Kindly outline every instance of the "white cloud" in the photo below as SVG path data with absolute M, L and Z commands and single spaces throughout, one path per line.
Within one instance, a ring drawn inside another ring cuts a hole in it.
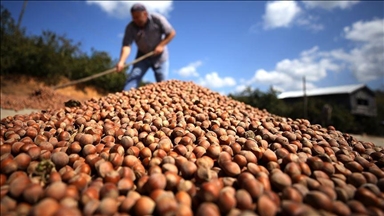
M 186 77 L 192 76 L 197 77 L 199 76 L 199 74 L 197 71 L 197 68 L 201 66 L 202 65 L 202 61 L 195 61 L 197 62 L 193 62 L 184 67 L 183 67 L 176 72 L 181 76 Z
M 368 22 L 360 21 L 356 22 L 351 26 L 353 27 L 346 27 L 344 28 L 345 38 L 355 41 L 362 41 L 366 42 L 375 41 L 383 42 L 384 38 L 384 19 L 380 20 L 381 19 L 375 19 L 373 20 Z
M 278 84 L 280 85 L 286 82 L 289 83 L 293 82 L 293 79 L 289 76 L 281 72 L 276 71 L 272 71 L 268 72 L 263 69 L 258 69 L 260 70 L 257 70 L 252 80 L 253 82 L 257 82 L 273 84 Z
M 235 89 L 235 93 L 239 93 L 243 91 L 247 88 L 247 85 L 243 84 L 239 85 L 237 85 Z
M 356 4 L 360 2 L 358 1 L 302 1 L 306 7 L 307 8 L 311 9 L 316 8 L 320 8 L 328 10 L 331 10 L 336 8 L 345 9 L 350 8 Z
M 172 1 L 91 1 L 87 0 L 86 4 L 92 5 L 96 5 L 100 7 L 103 11 L 112 16 L 119 18 L 125 18 L 130 17 L 130 9 L 133 4 L 139 2 L 146 6 L 147 10 L 150 12 L 156 12 L 164 15 L 168 17 L 173 8 L 172 5 Z
M 299 79 L 305 76 L 308 81 L 319 81 L 327 76 L 327 71 L 340 71 L 342 68 L 331 59 L 326 58 L 322 58 L 317 55 L 318 47 L 315 47 L 310 50 L 302 52 L 301 57 L 298 59 L 288 60 L 290 59 L 285 59 L 277 63 L 276 67 L 276 71 L 286 74 L 290 75 L 293 79 Z
M 311 30 L 311 31 L 316 32 L 324 30 L 325 26 L 317 21 L 320 19 L 312 14 L 309 10 L 316 8 L 321 8 L 327 10 L 332 10 L 336 8 L 342 9 L 342 10 L 350 8 L 355 5 L 359 3 L 359 1 L 302 1 L 305 7 L 306 8 L 301 8 L 297 1 L 275 1 L 271 2 L 266 2 L 265 13 L 262 18 L 263 18 L 263 23 L 264 29 L 268 29 L 285 28 L 295 25 L 301 26 Z M 253 25 L 249 28 L 251 33 L 257 32 L 258 25 Z
M 267 85 L 271 85 L 275 89 L 280 91 L 289 90 L 302 89 L 303 83 L 303 78 L 305 75 L 306 81 L 306 88 L 310 89 L 316 87 L 314 83 L 326 77 L 329 71 L 339 72 L 343 67 L 341 63 L 341 65 L 337 64 L 337 60 L 323 55 L 320 55 L 319 48 L 316 46 L 308 50 L 305 50 L 301 53 L 299 58 L 293 59 L 284 59 L 277 63 L 274 70 L 270 71 L 267 71 L 263 69 L 258 69 L 255 73 L 253 77 L 247 84 L 261 83 Z
M 270 85 L 281 90 L 293 90 L 302 88 L 302 77 L 306 76 L 306 87 L 309 89 L 316 87 L 315 83 L 326 78 L 330 72 L 339 72 L 345 70 L 346 73 L 352 73 L 358 82 L 363 83 L 379 79 L 384 79 L 384 19 L 374 19 L 370 21 L 358 21 L 343 29 L 344 38 L 350 41 L 353 47 L 350 50 L 336 49 L 328 51 L 320 51 L 319 47 L 315 46 L 308 50 L 301 51 L 299 58 L 291 59 L 284 59 L 278 62 L 273 70 L 269 71 L 262 69 L 258 69 L 251 80 L 243 82 L 249 86 L 256 83 L 261 83 L 266 85 Z
M 299 55 L 302 56 L 298 59 L 290 60 L 284 60 L 278 63 L 276 67 L 276 70 L 289 74 L 295 78 L 300 78 L 305 76 L 307 80 L 312 81 L 317 81 L 327 76 L 327 71 L 335 71 L 335 72 L 339 71 L 343 68 L 333 60 L 328 58 L 321 57 L 318 53 L 320 49 L 316 46 L 311 49 L 304 51 Z
M 356 46 L 349 52 L 345 52 L 341 50 L 335 51 L 331 53 L 333 57 L 346 61 L 349 65 L 350 70 L 353 72 L 358 81 L 362 82 L 366 82 L 380 78 L 383 79 L 384 75 L 384 19 L 376 19 L 369 21 L 360 21 L 356 22 L 350 27 L 344 27 L 345 38 L 354 42 L 356 42 Z
M 296 89 L 301 89 L 302 87 L 302 78 L 298 77 L 299 78 L 295 78 L 295 77 L 280 71 L 265 71 L 264 69 L 260 69 L 255 72 L 254 78 L 253 76 L 251 83 L 261 83 L 266 85 L 271 86 L 275 89 L 277 89 L 280 91 Z M 308 88 L 313 88 L 315 87 L 313 83 L 311 82 L 306 82 L 307 89 Z
M 299 17 L 296 22 L 299 26 L 304 26 L 313 31 L 316 32 L 323 30 L 325 28 L 323 24 L 321 24 L 317 23 L 317 22 L 319 18 L 315 16 L 311 15 L 304 15 L 303 13 L 303 16 Z
M 236 80 L 231 77 L 222 77 L 224 78 L 219 77 L 218 73 L 216 72 L 211 72 L 213 73 L 206 74 L 204 78 L 200 78 L 199 80 L 199 84 L 205 87 L 214 88 L 220 88 L 224 87 L 235 86 L 236 84 Z
M 275 1 L 273 2 L 268 2 L 266 5 L 266 11 L 263 17 L 264 24 L 263 22 L 264 29 L 268 29 L 285 28 L 295 25 L 302 26 L 316 32 L 320 31 L 324 29 L 324 25 L 317 23 L 319 18 L 315 16 L 308 14 L 303 10 L 300 7 L 296 1 Z M 257 25 L 252 25 L 250 29 L 251 33 L 257 32 Z
M 264 15 L 263 14 L 264 25 L 265 29 L 270 29 L 282 27 L 289 27 L 297 16 L 298 16 L 301 11 L 301 10 L 296 1 L 276 1 L 272 2 L 268 2 L 266 5 L 266 11 Z

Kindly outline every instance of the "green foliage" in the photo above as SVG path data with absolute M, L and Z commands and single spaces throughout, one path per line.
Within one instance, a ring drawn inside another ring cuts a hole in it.
M 290 108 L 282 101 L 277 98 L 277 96 L 278 92 L 271 87 L 268 92 L 265 93 L 257 89 L 253 91 L 250 87 L 247 87 L 246 89 L 238 94 L 232 95 L 234 94 L 229 94 L 228 96 L 234 99 L 245 103 L 250 105 L 254 107 L 258 107 L 260 109 L 265 109 L 269 112 L 278 115 L 284 116 L 290 113 Z
M 357 126 L 358 122 L 356 122 L 354 116 L 346 109 L 335 104 L 333 104 L 332 109 L 332 113 L 331 124 L 335 126 L 338 130 L 345 132 L 354 133 L 361 133 L 362 131 L 357 130 Z
M 25 29 L 17 29 L 14 21 L 11 16 L 10 12 L 1 5 L 1 26 L 0 30 L 1 46 L 0 51 L 1 49 L 1 63 L 0 67 L 2 74 L 9 74 L 13 70 L 17 69 L 18 65 L 17 63 L 19 58 L 18 54 L 20 53 L 17 52 L 19 48 L 15 48 L 19 45 L 20 48 L 25 46 L 29 42 L 25 40 Z
M 107 53 L 102 51 L 97 51 L 93 49 L 92 50 L 91 56 L 82 56 L 79 60 L 77 66 L 72 70 L 71 79 L 75 80 L 90 76 L 97 72 L 101 72 L 112 68 L 115 64 Z M 114 73 L 103 76 L 97 78 L 84 83 L 84 85 L 89 85 L 97 87 L 98 89 L 102 89 L 103 94 L 104 93 L 121 91 L 124 87 L 126 76 L 124 72 L 119 73 Z
M 49 30 L 43 31 L 41 35 L 35 35 L 27 36 L 23 28 L 17 29 L 15 22 L 8 10 L 1 6 L 1 64 L 0 69 L 2 75 L 23 74 L 39 78 L 49 85 L 57 85 L 60 78 L 66 78 L 70 80 L 75 80 L 87 77 L 114 67 L 115 64 L 109 55 L 105 52 L 97 51 L 93 49 L 90 56 L 81 51 L 81 43 L 76 43 L 69 39 L 64 35 L 59 35 Z M 86 85 L 94 86 L 98 90 L 104 93 L 122 91 L 125 81 L 125 70 L 121 73 L 115 73 L 100 77 L 82 84 L 76 85 L 80 88 Z

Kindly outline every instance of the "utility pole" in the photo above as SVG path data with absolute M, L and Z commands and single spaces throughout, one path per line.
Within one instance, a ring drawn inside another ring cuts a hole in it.
M 303 90 L 304 94 L 303 99 L 304 97 L 304 118 L 307 119 L 307 102 L 306 87 L 306 83 L 305 76 L 303 76 Z
M 21 12 L 20 13 L 18 20 L 17 27 L 17 29 L 18 31 L 22 20 L 23 14 L 24 14 L 27 3 L 27 0 L 24 0 L 24 1 Z

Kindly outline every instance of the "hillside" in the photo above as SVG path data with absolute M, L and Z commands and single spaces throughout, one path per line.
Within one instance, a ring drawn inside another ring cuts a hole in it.
M 98 98 L 103 95 L 99 93 L 92 87 L 86 87 L 82 89 L 71 86 L 65 88 L 54 90 L 39 80 L 26 76 L 21 76 L 13 77 L 9 76 L 5 77 L 0 77 L 1 83 L 1 108 L 4 109 L 19 110 L 28 108 L 33 109 L 56 109 L 64 106 L 64 102 L 65 102 L 71 99 L 76 100 L 81 102 L 92 98 L 93 97 Z M 56 84 L 67 83 L 65 79 Z

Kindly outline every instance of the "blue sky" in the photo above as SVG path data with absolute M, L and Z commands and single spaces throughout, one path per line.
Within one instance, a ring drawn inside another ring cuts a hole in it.
M 194 82 L 224 94 L 239 92 L 246 86 L 266 91 L 272 86 L 279 91 L 297 90 L 302 88 L 302 76 L 306 76 L 306 88 L 314 88 L 363 83 L 372 89 L 384 89 L 384 3 L 380 1 L 224 1 L 151 1 L 144 1 L 149 11 L 161 13 L 167 17 L 178 34 L 168 46 L 170 53 L 170 69 L 168 78 Z M 76 42 L 81 42 L 83 51 L 90 52 L 91 48 L 108 52 L 113 59 L 119 59 L 122 37 L 125 27 L 131 20 L 129 10 L 134 1 L 28 1 L 25 13 L 21 25 L 26 28 L 28 34 L 40 34 L 44 30 L 50 30 L 65 35 Z M 24 1 L 2 1 L 3 5 L 8 9 L 16 21 Z M 154 82 L 154 74 L 150 69 L 144 77 L 146 81 Z M 126 63 L 134 60 L 136 49 L 134 44 L 132 53 Z

